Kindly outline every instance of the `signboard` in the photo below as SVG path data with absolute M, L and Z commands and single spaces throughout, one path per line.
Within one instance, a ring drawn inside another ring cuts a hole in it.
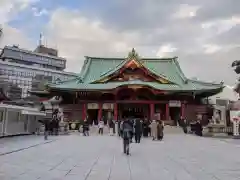
M 239 137 L 239 129 L 240 115 L 240 111 L 230 111 L 230 119 L 233 123 L 233 134 L 235 137 Z
M 181 101 L 175 101 L 171 100 L 170 102 L 169 100 L 169 107 L 181 107 Z
M 114 108 L 114 104 L 112 103 L 104 103 L 102 107 L 104 109 L 113 109 Z
M 239 122 L 240 120 L 240 111 L 230 111 L 230 118 L 231 122 Z
M 88 109 L 99 109 L 98 104 L 96 103 L 88 103 L 87 106 Z

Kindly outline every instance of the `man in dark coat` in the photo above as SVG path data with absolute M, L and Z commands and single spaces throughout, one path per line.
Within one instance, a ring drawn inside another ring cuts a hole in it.
M 183 131 L 186 135 L 188 132 L 187 126 L 187 122 L 186 119 L 183 119 L 182 125 Z
M 140 119 L 136 119 L 134 125 L 135 140 L 136 143 L 140 143 L 142 132 L 142 123 Z
M 122 120 L 119 119 L 117 123 L 118 123 L 118 134 L 120 138 L 122 135 L 122 131 L 121 126 Z
M 122 133 L 123 143 L 123 150 L 125 154 L 129 155 L 129 150 L 132 137 L 133 131 L 132 123 L 131 123 L 129 119 L 124 120 L 121 124 Z
M 109 127 L 110 131 L 110 134 L 111 136 L 114 135 L 114 129 L 115 125 L 113 120 L 111 119 L 109 119 L 108 122 Z
M 164 125 L 162 121 L 159 121 L 159 122 L 157 126 L 157 138 L 158 140 L 162 140 L 164 135 L 163 131 L 164 129 Z
M 196 121 L 198 122 L 195 124 L 195 134 L 198 136 L 202 136 L 202 132 L 203 130 L 202 125 L 200 121 Z
M 49 133 L 50 129 L 50 121 L 46 119 L 44 120 L 40 120 L 38 121 L 44 125 L 44 139 L 47 140 L 48 138 Z
M 83 123 L 83 135 L 85 136 L 89 136 L 89 124 L 87 120 L 86 119 Z
M 149 125 L 147 121 L 145 119 L 142 126 L 143 126 L 143 135 L 144 137 L 148 137 L 149 129 Z

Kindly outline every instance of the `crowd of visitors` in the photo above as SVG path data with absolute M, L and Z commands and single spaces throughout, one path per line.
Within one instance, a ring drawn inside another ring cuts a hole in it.
M 154 120 L 152 122 L 145 120 L 129 118 L 126 118 L 121 121 L 118 122 L 118 135 L 122 137 L 123 139 L 123 149 L 124 153 L 128 155 L 129 153 L 129 149 L 130 143 L 131 143 L 134 136 L 135 140 L 135 143 L 140 143 L 141 141 L 141 137 L 143 136 L 145 137 L 152 136 L 153 140 L 162 140 L 163 136 L 163 132 L 164 126 L 162 121 L 158 121 Z
M 129 153 L 129 147 L 132 142 L 133 137 L 135 139 L 135 143 L 140 143 L 142 137 L 152 137 L 152 141 L 158 140 L 162 140 L 164 136 L 164 122 L 160 120 L 153 120 L 151 121 L 146 119 L 134 118 L 125 118 L 117 121 L 117 132 L 119 136 L 123 139 L 123 152 L 128 155 Z M 53 112 L 51 120 L 39 120 L 39 122 L 43 124 L 45 128 L 44 137 L 47 141 L 49 135 L 58 135 L 59 129 L 59 125 L 61 118 L 58 108 Z M 190 132 L 194 133 L 199 136 L 202 136 L 202 131 L 203 129 L 200 121 L 196 121 L 191 127 L 191 131 Z M 90 136 L 89 130 L 90 132 L 90 125 L 87 120 L 84 120 L 80 127 L 78 128 L 82 128 L 83 136 Z M 109 130 L 109 134 L 112 136 L 116 133 L 115 127 L 115 121 L 110 118 L 107 122 Z M 188 129 L 189 124 L 187 122 L 182 116 L 178 121 L 180 126 L 182 127 L 184 133 L 186 134 L 189 132 Z M 104 129 L 105 125 L 103 120 L 100 120 L 98 124 L 98 133 L 102 136 L 104 133 Z
M 61 118 L 61 117 L 60 113 L 58 109 L 55 109 L 52 114 L 52 118 L 50 120 L 46 118 L 38 121 L 44 125 L 44 139 L 46 140 L 48 139 L 48 135 L 58 135 L 59 133 L 59 125 Z

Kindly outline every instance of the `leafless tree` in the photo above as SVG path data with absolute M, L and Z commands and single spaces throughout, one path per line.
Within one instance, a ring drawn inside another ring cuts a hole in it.
M 0 39 L 2 37 L 3 33 L 3 29 L 0 24 Z
M 235 74 L 240 74 L 240 60 L 236 60 L 232 63 L 232 67 L 233 67 L 235 72 L 237 73 Z M 240 77 L 238 80 L 238 83 L 235 88 L 235 91 L 239 93 L 240 95 Z

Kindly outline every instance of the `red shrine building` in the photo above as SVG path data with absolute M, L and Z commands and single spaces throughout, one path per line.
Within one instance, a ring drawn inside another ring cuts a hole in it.
M 86 57 L 81 71 L 78 77 L 71 80 L 59 82 L 55 84 L 47 84 L 45 93 L 35 92 L 39 96 L 46 96 L 50 97 L 57 96 L 62 98 L 60 106 L 63 110 L 64 118 L 69 121 L 81 121 L 87 119 L 88 121 L 98 123 L 96 122 L 103 118 L 107 119 L 110 118 L 117 120 L 127 117 L 132 117 L 152 119 L 160 119 L 169 122 L 182 116 L 190 120 L 195 120 L 198 115 L 207 118 L 207 110 L 208 105 L 203 103 L 203 99 L 218 93 L 222 91 L 223 87 L 223 83 L 216 84 L 193 80 L 187 78 L 182 71 L 178 62 L 177 57 L 169 58 L 141 58 L 133 49 L 126 58 L 114 58 Z

